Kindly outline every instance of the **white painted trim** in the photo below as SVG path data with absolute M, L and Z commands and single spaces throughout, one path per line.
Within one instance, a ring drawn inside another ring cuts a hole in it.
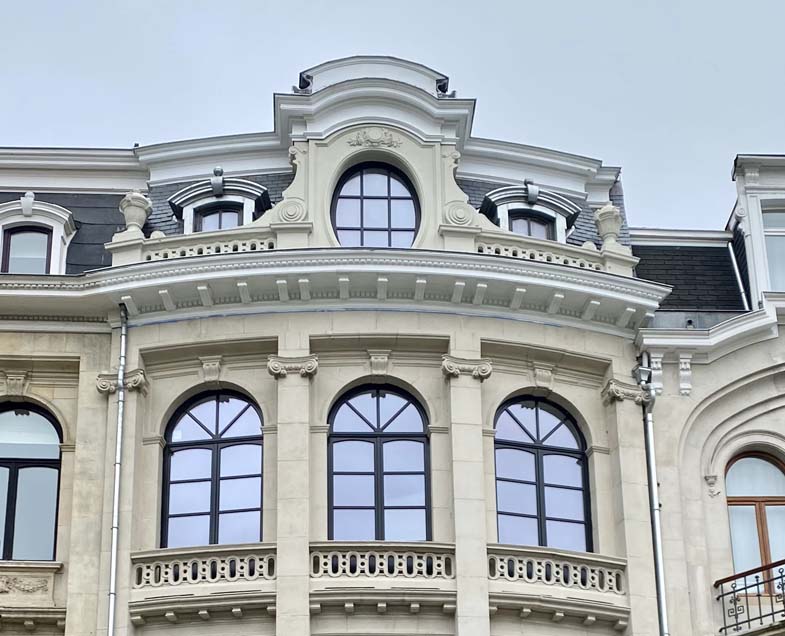
M 630 228 L 631 245 L 672 246 L 713 247 L 724 247 L 733 240 L 733 233 L 728 231 L 709 230 L 664 229 L 643 228 Z

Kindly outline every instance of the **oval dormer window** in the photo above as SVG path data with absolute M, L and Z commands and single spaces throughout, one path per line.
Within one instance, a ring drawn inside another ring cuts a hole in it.
M 344 247 L 383 247 L 404 248 L 411 247 L 419 226 L 420 216 L 419 203 L 412 183 L 401 171 L 387 164 L 365 163 L 353 167 L 342 176 L 336 188 L 332 204 L 332 223 L 340 245 Z

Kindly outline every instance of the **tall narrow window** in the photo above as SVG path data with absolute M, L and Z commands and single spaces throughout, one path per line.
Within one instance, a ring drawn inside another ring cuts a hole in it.
M 50 272 L 51 250 L 51 230 L 34 226 L 22 226 L 5 230 L 3 240 L 2 272 L 17 274 L 46 274 Z
M 771 287 L 771 291 L 785 291 L 785 209 L 773 209 L 771 210 L 763 210 L 763 223 Z
M 785 467 L 769 456 L 753 453 L 734 458 L 727 471 L 726 478 L 726 489 L 729 512 L 734 568 L 736 572 L 742 572 L 785 559 Z
M 0 409 L 0 516 L 0 531 L 0 551 L 4 560 L 53 560 L 55 556 L 55 544 L 60 461 L 60 436 L 59 429 L 49 414 L 36 406 L 23 404 L 5 404 Z
M 330 413 L 329 462 L 329 538 L 336 540 L 361 540 L 416 541 L 430 540 L 429 449 L 425 416 L 421 407 L 412 397 L 396 388 L 386 386 L 361 388 L 343 396 Z
M 226 391 L 203 393 L 185 404 L 174 417 L 166 433 L 165 474 L 163 509 L 162 547 L 176 547 L 254 542 L 262 540 L 262 418 L 258 407 L 240 394 Z
M 572 417 L 560 407 L 539 398 L 523 397 L 511 401 L 502 406 L 497 413 L 495 424 L 495 453 L 498 539 L 500 543 L 551 547 L 582 551 L 591 551 L 590 512 L 585 444 Z

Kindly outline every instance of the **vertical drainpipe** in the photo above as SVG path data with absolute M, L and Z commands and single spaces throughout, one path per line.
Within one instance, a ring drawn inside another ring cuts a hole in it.
M 118 405 L 116 427 L 116 440 L 113 489 L 110 564 L 110 573 L 108 598 L 109 602 L 107 626 L 107 636 L 114 636 L 116 603 L 117 569 L 119 522 L 120 492 L 122 453 L 123 427 L 125 398 L 125 375 L 127 340 L 127 313 L 125 305 L 120 304 L 120 346 L 117 379 Z
M 644 351 L 641 355 L 640 363 L 637 374 L 637 379 L 645 396 L 642 407 L 645 439 L 645 447 L 648 481 L 648 490 L 650 505 L 657 600 L 657 606 L 660 631 L 660 636 L 669 636 L 669 631 L 662 541 L 661 508 L 659 496 L 659 483 L 657 477 L 654 438 L 653 410 L 655 402 L 655 393 L 651 383 L 649 353 Z

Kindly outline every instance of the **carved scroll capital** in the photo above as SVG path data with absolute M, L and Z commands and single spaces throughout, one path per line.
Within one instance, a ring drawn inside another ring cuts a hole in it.
M 124 386 L 128 391 L 139 391 L 142 395 L 146 395 L 149 384 L 143 369 L 135 369 L 125 373 Z M 117 373 L 102 373 L 97 375 L 96 384 L 96 389 L 101 393 L 107 395 L 115 393 L 118 388 Z
M 303 377 L 311 377 L 316 374 L 318 367 L 318 356 L 314 355 L 298 357 L 285 357 L 274 355 L 270 355 L 268 359 L 267 367 L 270 374 L 278 379 L 285 377 L 290 373 L 296 373 Z
M 649 401 L 649 396 L 636 385 L 624 383 L 614 379 L 610 379 L 606 384 L 601 393 L 603 404 L 606 405 L 616 401 L 631 400 L 636 404 L 641 405 Z
M 486 359 L 467 359 L 443 354 L 442 371 L 445 376 L 449 378 L 456 378 L 463 374 L 468 375 L 482 382 L 490 376 L 492 372 L 492 365 L 490 360 Z

